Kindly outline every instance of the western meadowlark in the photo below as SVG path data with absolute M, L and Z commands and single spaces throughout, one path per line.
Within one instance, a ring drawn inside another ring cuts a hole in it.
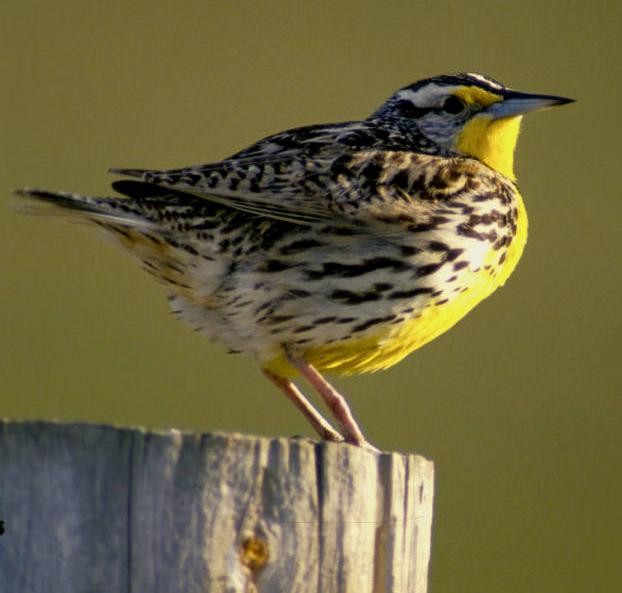
M 324 371 L 347 374 L 371 372 L 389 367 L 448 329 L 507 280 L 521 256 L 527 238 L 527 218 L 513 170 L 513 155 L 523 113 L 572 102 L 567 98 L 516 92 L 487 77 L 471 73 L 431 77 L 400 89 L 366 120 L 304 127 L 272 135 L 220 162 L 171 170 L 111 169 L 112 173 L 134 178 L 113 182 L 112 187 L 126 198 L 103 198 L 25 188 L 17 194 L 59 207 L 54 211 L 94 223 L 114 235 L 167 288 L 173 312 L 199 332 L 237 352 L 252 354 L 264 372 L 297 406 L 324 439 L 369 447 L 342 396 L 321 376 Z M 338 430 L 322 417 L 290 379 L 301 374 L 323 398 L 337 422 Z

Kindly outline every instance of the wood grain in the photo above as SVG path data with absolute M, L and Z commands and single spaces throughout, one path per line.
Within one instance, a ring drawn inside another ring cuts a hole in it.
M 0 593 L 79 592 L 130 593 L 426 593 L 430 551 L 433 487 L 433 464 L 419 456 L 365 451 L 349 445 L 313 442 L 303 439 L 270 439 L 237 434 L 193 434 L 174 431 L 156 432 L 95 425 L 34 422 L 0 422 L 0 515 L 5 531 L 0 537 Z

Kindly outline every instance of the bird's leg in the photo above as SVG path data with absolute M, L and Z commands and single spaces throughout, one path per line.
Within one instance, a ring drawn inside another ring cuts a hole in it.
M 343 435 L 346 442 L 369 449 L 376 450 L 366 440 L 353 416 L 345 399 L 313 366 L 302 359 L 291 356 L 289 356 L 290 361 L 299 371 L 309 383 L 322 397 L 340 426 Z
M 264 375 L 278 387 L 291 400 L 307 419 L 322 439 L 334 442 L 344 442 L 344 437 L 334 429 L 331 425 L 307 399 L 289 379 L 278 376 L 263 368 Z

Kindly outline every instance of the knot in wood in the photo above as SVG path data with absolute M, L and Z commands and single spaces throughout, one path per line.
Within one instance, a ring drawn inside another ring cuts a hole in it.
M 255 572 L 261 570 L 267 563 L 269 559 L 269 550 L 267 542 L 256 536 L 250 536 L 241 543 L 240 554 L 241 562 L 252 571 Z

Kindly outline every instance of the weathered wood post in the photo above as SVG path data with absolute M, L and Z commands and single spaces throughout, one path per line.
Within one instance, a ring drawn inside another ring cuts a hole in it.
M 91 425 L 35 422 L 0 422 L 0 519 L 5 527 L 0 539 L 0 593 L 131 593 L 426 593 L 432 514 L 433 464 L 419 456 L 369 452 L 344 444 L 315 443 L 301 439 L 272 439 L 233 434 L 187 434 L 174 431 L 156 432 Z

